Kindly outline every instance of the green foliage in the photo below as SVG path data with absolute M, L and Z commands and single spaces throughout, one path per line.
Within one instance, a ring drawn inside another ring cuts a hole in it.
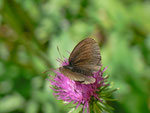
M 150 33 L 150 2 L 147 0 L 83 0 L 9 0 L 0 0 L 0 113 L 65 113 L 69 111 L 69 108 L 60 101 L 56 100 L 52 94 L 52 90 L 50 90 L 48 81 L 46 81 L 47 75 L 42 73 L 50 68 L 55 68 L 59 66 L 55 59 L 59 57 L 57 50 L 57 46 L 59 46 L 61 54 L 67 58 L 70 55 L 66 52 L 71 51 L 76 44 L 82 39 L 89 36 L 95 38 L 100 45 L 101 48 L 102 62 L 104 66 L 108 66 L 106 73 L 110 75 L 109 82 L 113 82 L 110 86 L 121 89 L 113 93 L 112 97 L 118 100 L 114 102 L 109 102 L 109 104 L 115 108 L 112 112 L 117 113 L 146 113 L 150 112 Z M 91 106 L 98 110 L 100 103 Z

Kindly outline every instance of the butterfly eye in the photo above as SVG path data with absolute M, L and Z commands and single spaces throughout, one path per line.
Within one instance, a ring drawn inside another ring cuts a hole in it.
M 69 60 L 69 65 L 72 66 L 73 66 L 72 62 L 70 61 Z

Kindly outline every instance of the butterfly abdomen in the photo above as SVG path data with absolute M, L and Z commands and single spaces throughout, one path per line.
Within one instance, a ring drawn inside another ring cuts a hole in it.
M 82 70 L 79 68 L 68 65 L 69 66 L 63 66 L 63 67 L 72 71 L 73 72 L 79 73 L 84 75 L 91 76 L 92 74 L 92 72 L 89 72 Z

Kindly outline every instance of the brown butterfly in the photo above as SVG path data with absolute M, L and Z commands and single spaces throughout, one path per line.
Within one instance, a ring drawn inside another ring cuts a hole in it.
M 79 81 L 83 83 L 81 84 L 88 84 L 93 83 L 95 82 L 95 78 L 92 77 L 94 72 L 97 72 L 99 70 L 101 63 L 101 59 L 99 47 L 97 43 L 96 43 L 94 39 L 90 38 L 86 38 L 77 44 L 70 55 L 69 60 L 69 65 L 65 66 L 59 68 L 60 72 L 66 76 L 70 79 L 75 81 Z

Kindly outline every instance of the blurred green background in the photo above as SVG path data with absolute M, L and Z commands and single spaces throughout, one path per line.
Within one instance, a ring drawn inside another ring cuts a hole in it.
M 70 109 L 60 101 L 56 100 L 52 93 L 52 91 L 49 87 L 50 85 L 46 78 L 48 78 L 47 74 L 41 73 L 51 68 L 55 68 L 59 66 L 58 62 L 56 60 L 59 56 L 57 50 L 57 46 L 59 46 L 61 54 L 68 58 L 67 50 L 71 52 L 74 46 L 81 40 L 87 37 L 93 37 L 100 45 L 103 66 L 108 66 L 108 70 L 104 73 L 110 75 L 109 80 L 111 83 L 113 88 L 121 88 L 114 93 L 113 97 L 119 100 L 110 104 L 115 108 L 114 113 L 146 113 L 150 112 L 150 0 L 0 0 L 0 113 L 67 113 Z

